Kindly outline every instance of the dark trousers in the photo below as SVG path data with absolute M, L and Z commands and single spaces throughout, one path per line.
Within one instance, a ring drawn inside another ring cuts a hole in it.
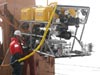
M 18 63 L 14 63 L 16 64 L 11 65 L 13 69 L 12 74 L 13 75 L 22 75 L 22 66 Z
M 12 74 L 13 75 L 22 75 L 22 67 L 19 62 L 15 62 L 17 63 L 11 64 L 11 65 L 13 69 Z M 13 55 L 11 58 L 11 63 L 12 63 L 20 57 L 20 55 L 16 54 L 17 55 Z

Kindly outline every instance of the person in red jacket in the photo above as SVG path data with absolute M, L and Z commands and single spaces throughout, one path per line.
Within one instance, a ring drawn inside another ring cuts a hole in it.
M 15 61 L 22 57 L 23 53 L 22 47 L 21 44 L 21 35 L 22 37 L 21 32 L 20 30 L 15 30 L 14 35 L 14 36 L 15 37 L 11 38 L 11 42 L 9 47 L 10 49 L 11 59 L 10 63 L 11 61 L 11 65 L 13 69 L 12 75 L 22 75 L 22 66 L 19 62 L 13 63 Z

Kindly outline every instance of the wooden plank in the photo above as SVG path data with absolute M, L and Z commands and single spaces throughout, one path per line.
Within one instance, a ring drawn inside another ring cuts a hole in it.
M 44 56 L 38 53 L 35 53 L 34 56 L 31 57 L 32 57 L 24 61 L 27 62 L 27 64 L 24 64 L 24 70 L 23 71 L 24 71 L 23 75 L 54 75 L 54 71 L 55 71 L 55 66 L 54 66 L 55 60 L 54 57 L 49 56 L 49 57 L 44 57 Z M 31 64 L 31 66 L 29 66 Z M 34 66 L 32 67 L 32 66 Z M 32 59 L 33 59 L 33 60 Z M 31 61 L 30 61 L 31 60 Z M 27 64 L 28 64 L 28 65 Z M 27 66 L 26 65 L 27 65 Z
M 12 73 L 12 69 L 10 65 L 7 65 L 10 63 L 10 59 L 11 55 L 10 56 L 9 50 L 8 50 L 2 63 L 0 66 L 0 75 L 11 75 Z
M 40 54 L 36 53 L 34 56 L 34 59 L 36 72 L 38 75 L 54 75 L 55 68 L 54 64 L 55 62 L 55 58 L 51 56 L 46 57 Z
M 12 70 L 11 66 L 0 66 L 0 75 L 12 75 Z

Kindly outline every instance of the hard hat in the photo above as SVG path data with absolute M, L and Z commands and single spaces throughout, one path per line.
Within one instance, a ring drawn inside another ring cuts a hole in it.
M 19 30 L 15 30 L 14 35 L 22 36 L 21 35 L 21 31 Z

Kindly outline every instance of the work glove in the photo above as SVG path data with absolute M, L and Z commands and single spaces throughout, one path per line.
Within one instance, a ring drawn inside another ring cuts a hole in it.
M 20 62 L 20 65 L 24 65 L 24 62 Z
M 30 48 L 27 46 L 22 46 L 23 50 L 24 53 L 28 52 Z

